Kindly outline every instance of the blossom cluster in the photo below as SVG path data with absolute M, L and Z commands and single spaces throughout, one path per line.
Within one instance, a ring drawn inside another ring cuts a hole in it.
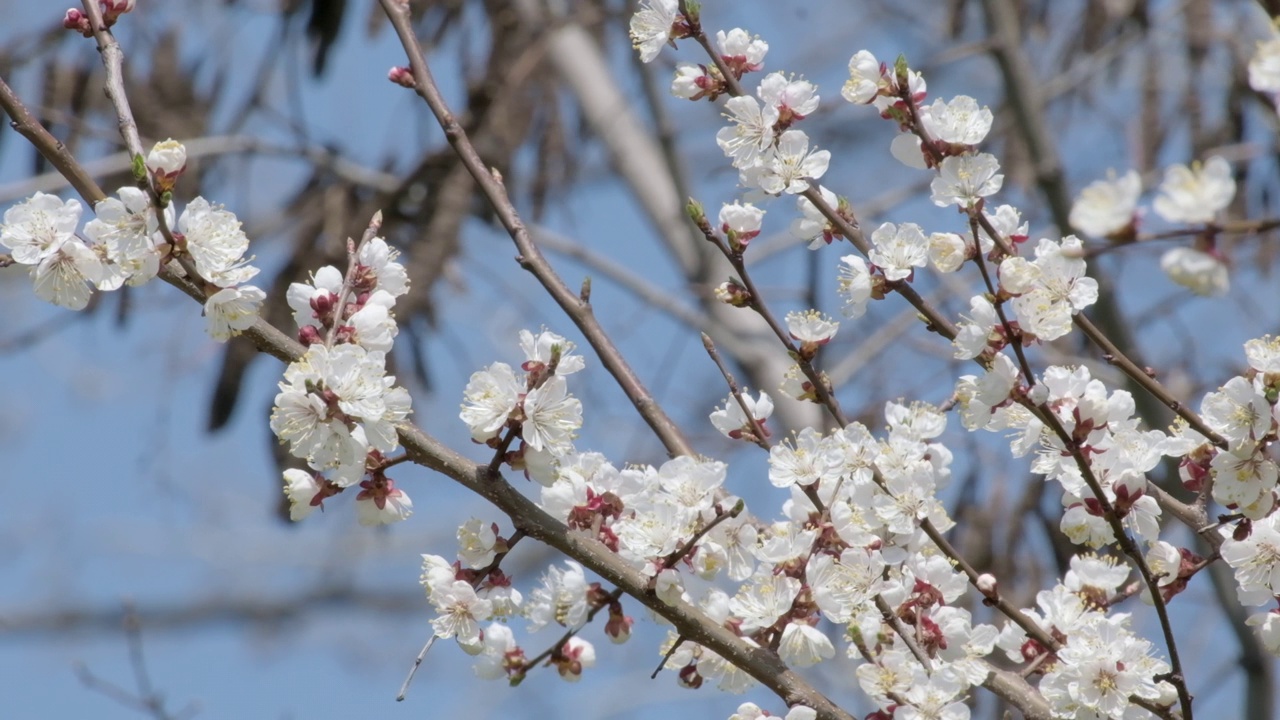
M 1021 610 L 1022 615 L 1052 638 L 1066 638 L 1055 654 L 1013 623 L 1004 626 L 995 643 L 1015 663 L 1042 661 L 1038 671 L 1044 673 L 1038 687 L 1058 717 L 1074 718 L 1095 717 L 1113 718 L 1152 717 L 1148 712 L 1130 704 L 1136 698 L 1166 706 L 1176 701 L 1176 689 L 1167 681 L 1154 679 L 1169 672 L 1169 664 L 1153 655 L 1150 642 L 1132 633 L 1129 613 L 1106 613 L 1108 607 L 1131 572 L 1111 558 L 1080 554 L 1071 559 L 1071 566 L 1061 583 L 1036 595 L 1036 608 Z
M 968 611 L 954 606 L 964 593 L 968 581 L 920 528 L 924 521 L 943 532 L 952 524 L 935 495 L 950 479 L 951 452 L 935 441 L 945 428 L 945 416 L 930 405 L 886 405 L 887 437 L 879 439 L 858 422 L 825 434 L 809 428 L 770 449 L 769 482 L 789 492 L 779 521 L 759 527 L 742 521 L 738 536 L 755 537 L 726 568 L 728 578 L 742 583 L 732 596 L 716 587 L 704 591 L 696 603 L 707 615 L 755 645 L 775 648 L 784 661 L 801 668 L 836 657 L 837 646 L 819 624 L 824 620 L 845 628 L 845 654 L 858 662 L 857 677 L 864 690 L 885 709 L 910 707 L 923 713 L 962 709 L 968 687 L 981 681 L 986 671 L 978 660 L 992 651 L 997 629 L 974 623 Z M 707 648 L 686 641 L 674 648 L 665 664 L 687 685 L 697 687 L 709 679 L 728 691 L 745 691 L 753 680 Z M 922 643 L 928 667 L 915 657 L 890 626 L 878 603 L 886 603 Z M 758 707 L 744 704 L 738 716 L 760 718 Z M 696 571 L 700 552 L 718 547 L 699 543 L 690 561 Z M 677 642 L 672 632 L 666 650 Z
M 473 440 L 506 450 L 518 438 L 520 445 L 500 459 L 515 466 L 522 467 L 530 477 L 545 485 L 552 481 L 555 465 L 573 450 L 573 440 L 582 423 L 581 402 L 569 394 L 566 377 L 583 369 L 585 365 L 583 357 L 572 354 L 574 344 L 557 334 L 545 330 L 535 334 L 527 330 L 520 333 L 520 345 L 525 356 L 519 373 L 506 363 L 497 362 L 472 375 L 465 389 L 460 417 L 469 426 Z
M 925 403 L 887 402 L 883 434 L 841 418 L 833 429 L 806 428 L 773 443 L 773 396 L 734 391 L 708 418 L 721 435 L 767 448 L 767 481 L 786 496 L 771 523 L 726 489 L 729 465 L 706 457 L 677 456 L 659 465 L 620 465 L 574 444 L 583 423 L 582 403 L 569 393 L 569 377 L 586 367 L 571 341 L 549 330 L 520 332 L 521 364 L 493 363 L 470 376 L 458 414 L 476 443 L 493 450 L 489 475 L 507 466 L 532 480 L 537 506 L 579 540 L 597 543 L 644 578 L 649 595 L 668 605 L 689 604 L 748 646 L 767 649 L 791 667 L 808 667 L 844 655 L 879 718 L 967 720 L 970 689 L 990 682 L 992 652 L 1004 651 L 1059 718 L 1143 718 L 1180 700 L 1169 665 L 1115 606 L 1137 593 L 1148 603 L 1169 603 L 1211 561 L 1160 537 L 1162 509 L 1147 476 L 1166 458 L 1176 458 L 1184 488 L 1229 510 L 1217 526 L 1203 528 L 1235 575 L 1241 604 L 1261 610 L 1248 619 L 1267 649 L 1280 655 L 1280 469 L 1273 455 L 1280 428 L 1280 339 L 1265 337 L 1245 343 L 1248 369 L 1203 397 L 1195 423 L 1182 419 L 1166 431 L 1143 427 L 1130 392 L 1110 389 L 1086 367 L 1051 365 L 1035 372 L 1023 349 L 1066 337 L 1099 295 L 1080 236 L 1034 241 L 1017 208 L 991 202 L 1005 182 L 999 161 L 979 148 L 994 124 L 992 112 L 967 95 L 927 102 L 927 83 L 903 58 L 890 65 L 864 50 L 851 56 L 841 97 L 873 108 L 899 130 L 888 151 L 904 165 L 931 173 L 930 198 L 937 207 L 955 207 L 968 223 L 965 232 L 932 232 L 913 222 L 881 222 L 863 238 L 847 200 L 819 184 L 832 158 L 797 127 L 820 107 L 818 87 L 801 77 L 775 70 L 744 91 L 742 78 L 763 71 L 769 44 L 742 28 L 717 33 L 710 64 L 679 62 L 670 87 L 676 98 L 711 102 L 728 95 L 716 142 L 736 170 L 745 197 L 723 204 L 713 227 L 693 202 L 698 227 L 736 262 L 762 230 L 769 196 L 795 195 L 797 215 L 789 231 L 816 251 L 844 239 L 863 251 L 839 258 L 838 293 L 847 319 L 865 315 L 868 304 L 912 283 L 928 268 L 948 274 L 974 264 L 986 285 L 955 324 L 952 354 L 981 368 L 958 379 L 950 402 L 965 430 L 1001 433 L 1014 457 L 1030 457 L 1031 470 L 1061 488 L 1061 531 L 1082 550 L 1062 579 L 1023 610 L 1002 604 L 997 578 L 970 569 L 942 537 L 954 525 L 938 495 L 952 479 L 945 410 Z M 286 368 L 271 414 L 270 428 L 305 467 L 283 472 L 291 518 L 299 520 L 356 485 L 356 517 L 369 526 L 406 519 L 414 504 L 388 475 L 412 402 L 386 367 L 397 333 L 395 305 L 409 288 L 397 251 L 375 233 L 377 220 L 363 240 L 349 243 L 349 267 L 324 266 L 286 292 L 305 353 Z M 29 273 L 39 298 L 83 310 L 93 295 L 168 273 L 204 291 L 208 333 L 221 342 L 254 326 L 265 294 L 253 285 L 247 237 L 233 214 L 198 197 L 177 211 L 172 193 L 186 166 L 186 148 L 169 139 L 138 160 L 139 183 L 95 204 L 95 218 L 80 230 L 81 204 L 41 193 L 5 211 L 0 242 Z M 457 530 L 457 560 L 424 554 L 420 581 L 435 612 L 431 631 L 476 658 L 476 675 L 518 683 L 543 659 L 571 682 L 597 663 L 595 647 L 577 634 L 602 612 L 608 639 L 626 643 L 633 627 L 618 590 L 607 591 L 575 560 L 550 567 L 526 593 L 499 566 L 518 536 L 503 537 L 498 525 L 472 517 Z M 1159 263 L 1172 280 L 1204 296 L 1228 291 L 1227 266 L 1214 242 L 1237 188 L 1228 160 L 1213 155 L 1201 163 L 1168 166 L 1150 207 L 1162 221 L 1191 228 L 1195 245 L 1168 250 Z M 1136 171 L 1085 186 L 1070 211 L 1070 225 L 1086 237 L 1117 243 L 1141 240 L 1143 182 Z M 779 381 L 784 396 L 813 403 L 832 392 L 812 363 L 840 326 L 817 309 L 788 312 L 779 335 L 795 363 Z M 673 629 L 660 654 L 681 685 L 743 692 L 755 682 L 742 667 Z M 695 3 L 643 0 L 630 25 L 631 40 L 645 63 L 674 41 L 702 33 Z M 1261 42 L 1248 72 L 1254 90 L 1280 95 L 1280 34 Z M 512 627 L 521 618 L 530 633 L 549 627 L 565 634 L 547 652 L 529 657 Z M 744 276 L 716 288 L 722 302 L 762 311 Z M 1007 615 L 1001 627 L 983 622 L 967 606 L 976 598 Z M 108 24 L 133 7 L 132 0 L 102 0 Z M 730 720 L 772 717 L 755 703 L 742 703 Z M 785 720 L 814 720 L 818 711 L 796 703 Z M 1132 583 L 1118 553 L 1128 554 L 1143 578 Z M 84 15 L 68 13 L 66 26 L 87 33 Z M 412 85 L 409 72 L 395 68 L 392 80 Z
M 357 517 L 362 524 L 374 525 L 401 521 L 412 513 L 412 501 L 385 472 L 385 463 L 399 446 L 397 427 L 412 411 L 409 393 L 386 373 L 387 354 L 398 331 L 393 314 L 395 299 L 408 291 L 407 271 L 398 261 L 398 252 L 381 237 L 371 236 L 352 248 L 350 264 L 345 275 L 333 265 L 318 269 L 308 283 L 292 283 L 286 297 L 299 329 L 297 338 L 307 348 L 305 354 L 286 368 L 269 421 L 272 430 L 293 456 L 306 462 L 311 471 L 292 469 L 283 473 L 292 519 L 300 521 L 331 496 L 358 484 Z
M 1155 214 L 1169 223 L 1196 227 L 1211 226 L 1235 197 L 1236 185 L 1230 165 L 1221 156 L 1211 156 L 1204 164 L 1194 163 L 1190 166 L 1175 164 L 1167 168 L 1152 205 Z M 1069 220 L 1076 229 L 1090 236 L 1124 242 L 1135 239 L 1144 214 L 1138 203 L 1142 195 L 1141 177 L 1132 169 L 1119 178 L 1109 169 L 1106 179 L 1093 182 L 1084 188 L 1072 207 Z M 1160 265 L 1170 279 L 1200 295 L 1215 296 L 1224 294 L 1229 288 L 1228 270 L 1224 259 L 1214 243 L 1212 232 L 1199 232 L 1194 247 L 1178 246 L 1162 254 Z
M 1158 579 L 1162 602 L 1179 592 L 1205 560 L 1159 539 L 1160 506 L 1147 492 L 1147 475 L 1164 457 L 1186 455 L 1185 434 L 1142 429 L 1127 391 L 1110 392 L 1084 368 L 1050 367 L 1034 378 L 1005 351 L 1067 336 L 1078 313 L 1098 301 L 1098 283 L 1087 275 L 1085 244 L 1075 235 L 1028 244 L 1028 227 L 1013 206 L 986 207 L 1004 181 L 995 157 L 977 150 L 992 125 L 992 113 L 967 96 L 925 105 L 926 82 L 901 60 L 891 68 L 864 50 L 852 56 L 843 96 L 852 103 L 872 105 L 901 129 L 891 151 L 902 163 L 936 173 L 930 189 L 934 203 L 969 215 L 971 233 L 928 232 L 914 223 L 883 223 L 871 232 L 866 254 L 841 257 L 839 288 L 846 317 L 861 317 L 869 300 L 880 298 L 927 266 L 953 273 L 969 262 L 994 262 L 986 293 L 973 297 L 954 341 L 956 358 L 978 361 L 986 374 L 961 377 L 954 397 L 965 427 L 1008 433 L 1015 457 L 1034 453 L 1033 470 L 1063 486 L 1063 531 L 1074 541 L 1097 548 L 1116 542 L 1114 522 L 1147 541 L 1147 563 Z M 817 616 L 850 626 L 848 655 L 863 661 L 856 672 L 863 689 L 887 715 L 967 718 L 963 696 L 989 672 L 981 659 L 995 646 L 996 629 L 974 625 L 967 612 L 954 607 L 967 581 L 921 528 L 950 526 L 936 494 L 949 474 L 950 453 L 936 441 L 943 415 L 890 405 L 888 440 L 877 442 L 855 424 L 827 435 L 811 428 L 771 448 L 769 480 L 790 492 L 786 522 L 756 529 L 755 571 L 742 564 L 729 578 L 745 582 L 734 596 L 712 588 L 697 601 L 705 613 L 756 645 L 774 647 L 789 664 L 807 666 L 835 654 L 828 638 L 813 630 Z M 1083 554 L 1057 591 L 1042 594 L 1042 606 L 1077 608 L 1073 623 L 1050 621 L 1040 627 L 1055 644 L 1031 649 L 1019 622 L 1009 622 L 1000 637 L 1011 639 L 1058 717 L 1140 717 L 1146 712 L 1130 705 L 1134 699 L 1167 705 L 1178 699 L 1174 686 L 1154 679 L 1169 669 L 1146 641 L 1131 634 L 1125 614 L 1107 614 L 1128 571 Z M 724 106 L 733 124 L 716 135 L 748 192 L 802 194 L 792 232 L 816 250 L 844 237 L 851 217 L 845 199 L 809 183 L 821 175 L 789 176 L 776 165 L 793 122 L 813 110 L 803 104 L 818 95 L 813 85 L 774 72 L 750 95 L 731 97 Z M 1220 158 L 1203 167 L 1169 169 L 1155 211 L 1170 222 L 1211 223 L 1235 193 Z M 1072 217 L 1082 231 L 1107 237 L 1132 230 L 1139 185 L 1127 175 L 1118 186 L 1088 188 Z M 667 666 L 694 687 L 710 677 L 725 689 L 741 690 L 750 679 L 705 648 L 678 640 L 671 634 Z M 766 444 L 772 398 L 736 394 L 711 416 L 713 424 L 727 437 Z M 720 219 L 730 253 L 741 254 L 760 229 L 764 211 L 739 201 L 724 206 Z M 671 90 L 678 98 L 712 99 L 731 90 L 713 70 L 681 63 Z M 788 324 L 807 361 L 838 327 L 813 310 L 788 315 Z M 611 472 L 601 486 L 577 493 L 586 500 L 611 492 L 588 527 L 608 544 L 617 512 Z M 760 303 L 735 279 L 717 289 L 717 297 L 740 308 Z M 790 397 L 817 401 L 817 394 L 791 371 L 783 388 Z M 989 601 L 999 597 L 995 580 L 985 576 L 974 583 Z M 881 602 L 913 629 L 892 628 L 883 618 Z M 838 591 L 827 585 L 830 567 L 840 568 Z M 925 659 L 905 639 L 923 639 Z M 745 706 L 740 716 L 760 717 L 759 708 Z M 721 36 L 751 37 L 736 29 Z M 641 57 L 652 61 L 660 46 Z
M 27 266 L 37 297 L 74 311 L 87 308 L 94 290 L 111 291 L 126 285 L 137 286 L 153 279 L 169 261 L 184 262 L 193 272 L 182 271 L 190 280 L 203 282 L 206 290 L 205 313 L 207 330 L 213 338 L 222 342 L 252 326 L 266 294 L 254 286 L 243 285 L 259 272 L 244 256 L 250 243 L 235 215 L 197 196 L 179 213 L 163 198 L 139 187 L 125 187 L 95 204 L 95 217 L 78 230 L 83 208 L 77 199 L 64 200 L 42 192 L 6 210 L 0 228 L 0 245 L 11 250 L 14 262 Z M 186 166 L 186 150 L 180 143 L 169 140 L 157 144 L 143 162 L 152 190 L 167 194 Z M 158 204 L 164 204 L 162 217 L 155 212 Z
M 821 103 L 815 85 L 803 79 L 775 71 L 762 78 L 755 96 L 741 95 L 730 98 L 724 106 L 731 124 L 717 132 L 716 141 L 737 170 L 742 185 L 769 195 L 801 193 L 826 172 L 830 159 L 829 151 L 812 148 L 808 134 L 792 126 L 814 112 Z M 678 37 L 688 27 L 683 23 L 674 0 L 659 0 L 645 3 L 631 20 L 631 34 L 644 62 L 652 61 L 664 44 Z M 739 81 L 746 72 L 762 71 L 768 44 L 740 28 L 717 34 L 718 59 Z M 718 64 L 711 66 L 680 63 L 671 87 L 673 94 L 691 100 L 714 99 L 729 89 Z

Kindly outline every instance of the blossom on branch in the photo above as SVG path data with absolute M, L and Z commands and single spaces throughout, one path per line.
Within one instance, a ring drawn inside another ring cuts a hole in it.
M 741 395 L 743 401 L 742 405 L 733 397 L 726 399 L 724 407 L 711 413 L 710 418 L 713 425 L 726 437 L 733 439 L 754 439 L 758 433 L 757 425 L 762 429 L 766 439 L 770 434 L 764 422 L 771 416 L 774 409 L 772 398 L 762 390 L 755 400 L 745 391 Z M 750 420 L 741 408 L 744 403 L 751 415 Z
M 999 163 L 993 155 L 982 153 L 977 155 L 954 156 L 945 158 L 939 166 L 939 175 L 931 182 L 932 200 L 935 205 L 943 207 L 954 204 L 962 208 L 970 208 L 984 198 L 999 191 L 1002 186 L 1004 177 L 999 171 Z
M 885 68 L 870 52 L 863 50 L 853 54 L 848 64 L 849 78 L 843 86 L 841 94 L 848 102 L 856 104 L 869 104 L 880 92 L 885 85 Z
M 243 258 L 249 246 L 249 240 L 242 230 L 240 222 L 234 214 L 218 206 L 212 205 L 201 196 L 189 202 L 178 219 L 176 236 L 180 233 L 182 246 L 191 257 L 201 277 L 217 286 L 225 288 L 241 284 L 255 276 L 260 271 L 249 264 L 253 258 Z
M 1167 168 L 1157 196 L 1153 203 L 1153 209 L 1161 217 L 1169 222 L 1195 224 L 1208 223 L 1214 220 L 1218 212 L 1226 208 L 1235 196 L 1236 184 L 1229 164 L 1221 156 L 1212 156 L 1204 164 L 1194 163 L 1189 167 L 1177 163 Z
M 1142 192 L 1141 177 L 1132 169 L 1117 179 L 1113 170 L 1109 169 L 1105 180 L 1098 180 L 1086 186 L 1072 206 L 1069 217 L 1070 224 L 1081 232 L 1097 238 L 1120 237 L 1132 231 L 1136 218 L 1137 203 Z
M 1189 289 L 1196 294 L 1207 297 L 1217 297 L 1226 294 L 1231 286 L 1228 268 L 1221 258 L 1215 253 L 1207 252 L 1188 247 L 1177 247 L 1167 251 L 1161 256 L 1160 267 L 1175 283 Z
M 674 39 L 673 30 L 679 16 L 678 0 L 642 0 L 639 8 L 630 20 L 629 32 L 634 48 L 639 51 L 642 62 L 648 63 L 656 58 L 663 46 Z
M 253 285 L 221 289 L 206 300 L 204 308 L 208 334 L 216 340 L 223 342 L 251 327 L 258 318 L 260 309 L 266 298 L 266 293 Z

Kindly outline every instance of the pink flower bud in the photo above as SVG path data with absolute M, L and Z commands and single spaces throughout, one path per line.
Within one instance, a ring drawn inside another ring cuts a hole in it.
M 117 16 L 132 11 L 135 5 L 135 0 L 101 0 L 101 6 L 105 15 L 112 15 Z
M 616 644 L 621 644 L 626 642 L 630 638 L 631 628 L 634 622 L 633 618 L 624 615 L 620 612 L 615 612 L 611 607 L 608 622 L 606 623 L 605 632 L 612 642 Z
M 561 677 L 570 682 L 576 682 L 581 679 L 583 669 L 595 666 L 596 656 L 593 646 L 588 642 L 577 637 L 572 637 L 562 646 L 558 656 L 552 659 Z
M 392 82 L 407 88 L 413 88 L 415 84 L 411 69 L 407 67 L 393 67 L 388 73 L 388 79 Z
M 104 27 L 111 27 L 116 23 L 120 16 L 133 10 L 135 5 L 135 0 L 98 0 L 102 11 L 102 16 Z
M 67 10 L 63 23 L 63 27 L 67 29 L 79 32 L 86 37 L 92 37 L 92 31 L 88 18 L 81 10 L 73 8 Z
M 996 579 L 993 575 L 984 573 L 979 576 L 976 584 L 979 591 L 988 597 L 994 597 L 998 595 L 998 583 Z

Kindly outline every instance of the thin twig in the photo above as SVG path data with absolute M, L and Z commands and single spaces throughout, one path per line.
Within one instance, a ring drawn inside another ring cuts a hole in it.
M 77 676 L 86 687 L 96 691 L 122 705 L 139 711 L 157 720 L 177 720 L 194 715 L 199 709 L 194 703 L 190 703 L 182 710 L 175 713 L 168 710 L 163 695 L 154 690 L 143 649 L 140 619 L 132 602 L 126 600 L 123 604 L 124 615 L 122 621 L 130 664 L 134 679 L 135 690 L 131 692 L 95 675 L 82 663 L 77 663 L 74 668 Z
M 746 401 L 735 379 L 720 356 L 712 339 L 706 333 L 702 333 L 701 338 L 705 349 L 727 384 L 731 395 L 752 428 L 753 442 L 767 452 L 771 446 L 762 420 L 757 419 Z
M 522 267 L 532 273 L 580 330 L 607 369 L 672 456 L 694 454 L 692 446 L 642 383 L 597 320 L 591 307 L 560 279 L 531 238 L 522 220 L 512 204 L 500 177 L 485 166 L 457 119 L 444 100 L 434 80 L 411 24 L 407 5 L 396 0 L 379 0 L 394 28 L 407 55 L 415 81 L 415 91 L 427 104 L 443 130 L 448 141 L 493 207 L 498 218 L 514 242 L 519 252 L 518 260 Z
M 519 541 L 527 536 L 523 530 L 516 529 L 506 541 L 506 549 L 496 555 L 487 566 L 477 571 L 476 575 L 471 584 L 473 588 L 479 588 L 488 577 L 498 570 L 502 562 Z M 396 697 L 397 702 L 402 701 L 406 698 L 408 690 L 419 668 L 422 664 L 426 655 L 435 643 L 438 637 L 434 633 L 425 643 L 411 667 Z

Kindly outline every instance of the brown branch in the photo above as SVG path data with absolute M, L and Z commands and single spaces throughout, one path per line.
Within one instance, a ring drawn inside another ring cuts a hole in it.
M 42 125 L 33 117 L 9 85 L 0 76 L 0 105 L 11 119 L 10 126 L 26 138 L 37 150 L 72 186 L 77 192 L 91 207 L 106 197 L 105 193 L 63 145 Z
M 581 331 L 604 365 L 663 444 L 671 456 L 694 454 L 692 446 L 658 404 L 600 325 L 589 303 L 585 302 L 559 278 L 532 239 L 510 200 L 500 176 L 486 167 L 469 140 L 465 131 L 445 102 L 433 78 L 411 24 L 407 5 L 397 0 L 379 0 L 390 20 L 408 56 L 415 82 L 415 91 L 427 104 L 438 121 L 447 139 L 494 209 L 498 219 L 516 244 L 519 264 L 536 278 Z
M 126 92 L 123 68 L 124 54 L 115 38 L 104 22 L 98 0 L 82 0 L 104 66 L 106 78 L 104 86 L 105 93 L 115 109 L 120 133 L 130 154 L 136 158 L 135 163 L 144 161 L 146 156 Z M 166 204 L 146 174 L 135 178 L 138 188 L 146 193 L 153 208 L 159 231 L 171 248 L 176 248 L 177 244 L 164 212 Z M 184 254 L 175 258 L 191 280 L 199 279 L 199 275 L 189 257 Z M 214 289 L 209 294 L 218 291 Z
M 124 605 L 123 625 L 131 670 L 134 677 L 135 691 L 131 692 L 93 674 L 85 664 L 76 663 L 75 672 L 81 683 L 124 706 L 137 710 L 159 720 L 180 720 L 194 715 L 199 709 L 193 702 L 177 713 L 168 710 L 163 694 L 156 691 L 152 683 L 143 650 L 140 619 L 132 602 L 126 601 Z
M 771 446 L 762 420 L 757 419 L 744 398 L 735 378 L 726 366 L 710 336 L 706 333 L 702 333 L 703 346 L 721 374 L 727 384 L 733 400 L 741 410 L 752 428 L 753 440 L 755 444 L 767 452 Z

